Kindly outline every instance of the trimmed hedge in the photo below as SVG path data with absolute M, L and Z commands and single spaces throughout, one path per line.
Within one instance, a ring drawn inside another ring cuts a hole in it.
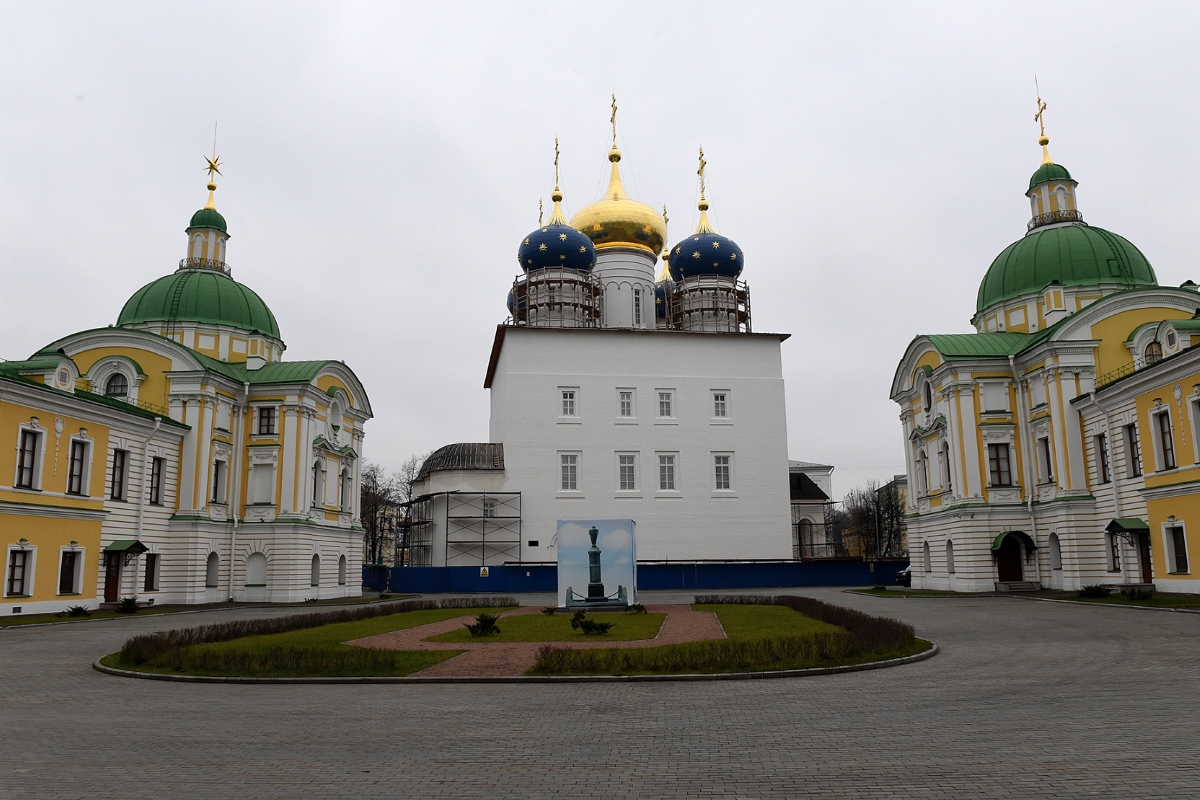
M 413 600 L 336 610 L 270 618 L 233 621 L 182 629 L 163 631 L 133 637 L 126 641 L 120 652 L 121 659 L 128 664 L 144 664 L 163 661 L 184 648 L 196 645 L 228 641 L 244 637 L 275 634 L 339 623 L 352 622 L 383 616 L 422 610 L 517 606 L 515 598 L 450 598 L 442 600 Z
M 788 607 L 814 619 L 844 628 L 852 635 L 862 652 L 910 645 L 916 636 L 913 626 L 890 618 L 873 616 L 860 611 L 801 596 L 710 595 L 695 597 L 695 604 L 723 604 L 780 605 Z

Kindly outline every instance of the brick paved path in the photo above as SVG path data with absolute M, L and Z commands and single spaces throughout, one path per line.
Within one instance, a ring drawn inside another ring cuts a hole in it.
M 362 686 L 210 685 L 140 681 L 101 675 L 87 666 L 135 632 L 266 614 L 261 609 L 0 631 L 0 798 L 268 798 L 795 797 L 910 798 L 1007 797 L 1188 798 L 1200 793 L 1197 710 L 1200 706 L 1200 616 L 1000 599 L 911 600 L 850 595 L 829 589 L 801 593 L 906 620 L 944 648 L 936 658 L 895 669 L 790 680 L 646 684 Z M 681 602 L 687 596 L 642 593 L 643 602 Z
M 501 643 L 481 641 L 454 643 L 428 642 L 423 639 L 458 629 L 473 617 L 467 616 L 356 640 L 349 643 L 359 646 L 392 650 L 458 650 L 469 648 L 468 652 L 449 659 L 420 672 L 419 676 L 506 676 L 521 675 L 535 664 L 538 649 L 548 643 L 526 642 Z M 714 613 L 693 611 L 688 604 L 647 605 L 648 613 L 664 613 L 668 615 L 654 638 L 641 640 L 594 642 L 553 642 L 555 646 L 577 649 L 600 648 L 631 648 L 650 647 L 726 637 Z M 541 613 L 541 606 L 525 606 L 501 615 L 502 617 Z M 621 615 L 605 614 L 600 619 L 618 622 Z

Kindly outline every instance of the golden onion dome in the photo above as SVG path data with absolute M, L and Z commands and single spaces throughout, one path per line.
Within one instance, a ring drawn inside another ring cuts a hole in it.
M 615 247 L 632 247 L 646 251 L 656 258 L 662 250 L 666 237 L 666 228 L 661 216 L 650 206 L 632 199 L 625 192 L 619 171 L 620 151 L 614 146 L 607 156 L 612 164 L 610 181 L 603 198 L 586 206 L 576 213 L 570 222 L 571 226 L 588 236 L 597 250 Z

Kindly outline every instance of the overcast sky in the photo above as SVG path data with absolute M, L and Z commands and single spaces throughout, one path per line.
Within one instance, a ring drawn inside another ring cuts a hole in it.
M 906 344 L 917 333 L 969 331 L 978 283 L 995 255 L 1024 233 L 1029 207 L 1022 193 L 1039 162 L 1033 74 L 1041 80 L 1052 156 L 1078 179 L 1084 219 L 1125 235 L 1145 252 L 1165 285 L 1200 278 L 1193 234 L 1197 220 L 1198 6 L 1094 3 L 812 4 L 559 2 L 539 4 L 4 3 L 0 42 L 0 279 L 0 357 L 20 359 L 69 332 L 111 324 L 136 288 L 173 270 L 185 251 L 184 226 L 205 200 L 203 162 L 219 120 L 218 152 L 225 164 L 216 203 L 229 222 L 232 275 L 258 292 L 276 313 L 290 359 L 343 358 L 366 385 L 377 417 L 367 427 L 365 456 L 394 469 L 409 455 L 451 442 L 487 440 L 489 405 L 482 383 L 494 331 L 517 267 L 515 252 L 553 186 L 552 139 L 560 136 L 567 212 L 597 199 L 607 177 L 609 92 L 617 92 L 625 185 L 638 200 L 670 208 L 672 242 L 691 232 L 697 213 L 696 149 L 705 146 L 713 223 L 745 250 L 755 330 L 793 334 L 783 346 L 790 457 L 835 464 L 834 494 L 903 471 L 902 438 L 888 384 Z

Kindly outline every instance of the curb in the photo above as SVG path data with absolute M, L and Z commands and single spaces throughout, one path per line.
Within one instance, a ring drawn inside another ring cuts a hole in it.
M 998 593 L 948 593 L 944 595 L 905 595 L 898 591 L 888 594 L 873 593 L 845 588 L 842 592 L 861 596 L 883 598 L 942 600 L 947 599 L 959 600 L 964 599 L 999 598 L 1007 597 L 1009 595 Z M 1041 599 L 1039 598 L 1027 598 L 1031 599 Z
M 1114 608 L 1138 610 L 1192 614 L 1200 614 L 1200 609 L 1193 609 L 1169 607 L 1160 607 L 1102 603 L 1095 603 L 1083 601 L 1052 598 L 1034 597 L 1024 597 L 1017 595 L 1012 595 L 1012 599 L 1032 601 L 1058 603 L 1092 607 Z
M 917 654 L 893 659 L 843 666 L 740 673 L 609 676 L 516 676 L 494 677 L 388 677 L 270 678 L 193 676 L 136 672 L 104 666 L 98 658 L 92 665 L 95 670 L 110 675 L 127 678 L 195 683 L 238 684 L 490 684 L 602 683 L 741 680 L 806 677 L 864 671 L 906 665 L 931 658 L 939 652 L 938 644 L 931 644 L 930 648 Z

